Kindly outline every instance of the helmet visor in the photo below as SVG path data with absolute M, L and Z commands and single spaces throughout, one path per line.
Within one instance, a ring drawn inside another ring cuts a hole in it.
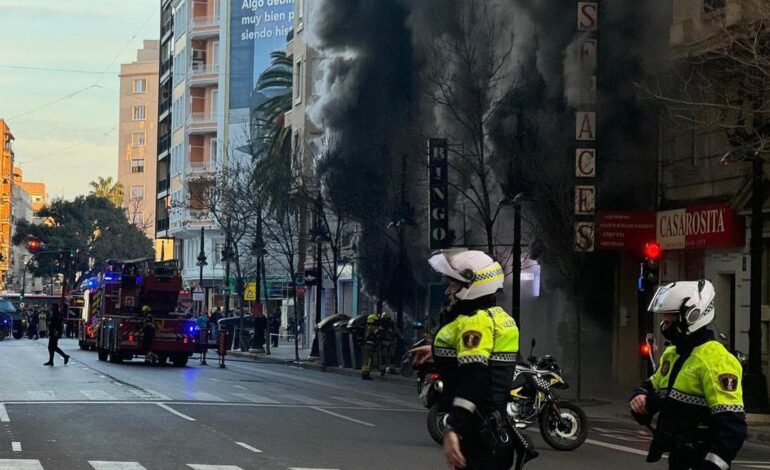
M 429 261 L 429 263 L 434 270 L 440 274 L 463 283 L 468 283 L 468 279 L 463 278 L 457 270 L 450 264 L 453 257 L 460 253 L 467 251 L 466 249 L 451 249 L 434 252 Z

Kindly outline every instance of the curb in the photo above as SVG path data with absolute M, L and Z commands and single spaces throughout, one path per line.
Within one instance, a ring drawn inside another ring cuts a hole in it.
M 299 364 L 295 364 L 294 360 L 286 359 L 279 359 L 254 353 L 235 351 L 228 351 L 228 355 L 240 358 L 251 359 L 254 363 L 267 362 L 277 364 L 290 365 L 304 369 L 337 374 L 354 377 L 360 377 L 361 373 L 360 370 L 333 366 L 327 367 L 313 360 L 305 359 L 301 359 Z M 410 378 L 404 377 L 398 374 L 390 374 L 382 376 L 376 373 L 371 375 L 375 382 L 379 380 L 389 382 L 414 385 L 417 382 L 415 377 Z

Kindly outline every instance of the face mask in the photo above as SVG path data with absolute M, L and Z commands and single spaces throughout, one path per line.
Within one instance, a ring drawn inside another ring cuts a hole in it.
M 667 328 L 663 330 L 663 321 L 660 325 L 661 332 L 665 339 L 669 341 L 675 345 L 682 342 L 686 337 L 686 331 L 681 321 L 676 321 Z

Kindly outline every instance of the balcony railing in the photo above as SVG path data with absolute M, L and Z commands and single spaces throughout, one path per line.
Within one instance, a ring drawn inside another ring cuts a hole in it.
M 157 151 L 159 156 L 165 152 L 170 150 L 171 135 L 170 134 L 166 134 L 166 135 L 160 137 L 158 141 L 158 146 Z
M 160 193 L 168 190 L 170 186 L 170 178 L 164 178 L 166 179 L 159 180 L 157 183 L 157 193 Z
M 199 28 L 206 28 L 220 25 L 220 16 L 198 16 L 192 18 L 190 22 L 190 27 L 192 31 Z
M 212 113 L 208 112 L 193 112 L 189 114 L 188 120 L 188 124 L 206 124 L 215 123 L 214 117 Z
M 215 167 L 213 163 L 209 160 L 205 161 L 190 161 L 188 164 L 188 173 L 197 175 L 215 172 Z
M 219 70 L 218 64 L 211 64 L 193 63 L 188 71 L 190 78 L 194 78 L 207 75 L 218 74 Z

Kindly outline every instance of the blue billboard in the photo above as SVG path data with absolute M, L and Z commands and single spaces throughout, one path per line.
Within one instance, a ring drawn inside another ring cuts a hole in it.
M 230 85 L 229 110 L 247 109 L 254 106 L 254 102 L 259 100 L 255 95 L 255 86 L 259 77 L 271 64 L 271 53 L 275 51 L 285 51 L 287 36 L 292 28 L 294 13 L 294 0 L 230 0 Z

